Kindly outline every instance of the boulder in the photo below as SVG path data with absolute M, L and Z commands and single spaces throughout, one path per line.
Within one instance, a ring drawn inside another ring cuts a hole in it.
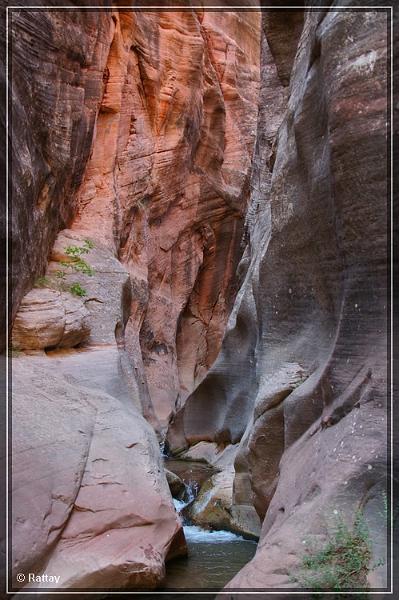
M 203 484 L 197 497 L 191 505 L 187 508 L 185 513 L 194 524 L 206 528 L 228 530 L 240 534 L 249 539 L 258 539 L 260 531 L 260 524 L 257 515 L 251 522 L 248 517 L 245 523 L 238 518 L 234 512 L 233 501 L 233 493 L 234 471 L 226 470 L 214 475 Z
M 63 589 L 83 588 L 96 589 L 129 587 L 135 589 L 154 589 L 165 575 L 165 560 L 186 551 L 180 522 L 175 512 L 164 472 L 156 438 L 151 428 L 132 405 L 128 407 L 112 396 L 67 382 L 61 374 L 53 371 L 50 359 L 38 357 L 20 357 L 13 366 L 13 463 L 12 476 L 13 498 L 13 541 L 12 562 L 13 572 L 38 572 L 45 561 L 47 572 L 60 575 L 60 582 L 28 584 L 24 589 L 53 587 Z M 13 580 L 13 590 L 21 585 Z
M 183 481 L 176 474 L 169 470 L 165 468 L 165 472 L 167 480 L 171 493 L 174 498 L 182 498 L 186 491 L 186 487 Z
M 88 321 L 88 313 L 82 300 L 74 297 L 68 293 L 48 288 L 34 288 L 23 298 L 13 326 L 12 337 L 12 343 L 15 348 L 21 350 L 40 350 L 57 347 L 61 348 L 77 346 L 88 339 L 90 332 Z

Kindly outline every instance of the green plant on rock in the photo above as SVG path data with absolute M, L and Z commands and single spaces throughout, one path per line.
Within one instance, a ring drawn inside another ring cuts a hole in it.
M 83 254 L 87 254 L 90 250 L 94 248 L 94 244 L 91 240 L 85 239 L 83 245 L 81 246 L 69 246 L 65 248 L 65 251 L 68 256 L 78 257 L 82 255 Z
M 94 275 L 95 271 L 81 256 L 88 253 L 94 247 L 94 243 L 90 240 L 86 239 L 82 246 L 69 246 L 65 248 L 65 253 L 72 259 L 69 261 L 60 261 L 60 264 L 65 268 L 85 275 L 92 276 Z M 87 294 L 86 290 L 77 282 L 75 282 L 70 285 L 68 291 L 74 295 L 80 297 L 86 296 Z M 56 277 L 57 276 L 64 279 L 67 274 L 65 270 L 57 271 Z
M 57 279 L 65 279 L 66 273 L 65 271 L 61 270 L 56 270 L 54 274 Z
M 79 283 L 75 282 L 70 286 L 69 291 L 74 295 L 79 297 L 83 297 L 87 295 L 87 293 L 86 291 Z
M 87 254 L 94 246 L 93 242 L 89 240 L 85 240 L 82 246 L 69 246 L 65 248 L 65 253 L 72 259 L 69 261 L 59 261 L 62 266 L 84 274 L 90 276 L 94 275 L 95 271 L 85 260 L 80 257 L 84 254 Z
M 291 579 L 301 587 L 315 591 L 323 591 L 340 592 L 352 589 L 367 588 L 367 577 L 371 556 L 371 552 L 368 528 L 362 514 L 358 511 L 352 528 L 348 527 L 342 519 L 338 519 L 337 525 L 322 548 L 309 548 L 307 554 L 303 557 L 299 572 Z M 340 595 L 341 599 L 347 595 Z
M 94 244 L 90 239 L 85 239 L 82 246 L 69 246 L 64 249 L 66 255 L 70 257 L 70 261 L 60 261 L 60 265 L 65 268 L 56 270 L 51 276 L 41 277 L 36 280 L 35 287 L 47 287 L 61 291 L 65 291 L 79 297 L 83 297 L 87 295 L 87 291 L 77 281 L 69 285 L 66 281 L 68 270 L 84 274 L 92 277 L 96 271 L 80 256 L 87 253 L 94 248 Z

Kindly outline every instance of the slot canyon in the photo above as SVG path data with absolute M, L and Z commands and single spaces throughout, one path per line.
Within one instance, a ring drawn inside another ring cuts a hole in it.
M 387 539 L 389 388 L 389 202 L 389 11 L 349 0 L 344 7 L 296 1 L 290 9 L 277 0 L 261 10 L 255 1 L 236 8 L 220 2 L 220 9 L 186 5 L 154 9 L 131 2 L 64 2 L 64 8 L 38 0 L 33 8 L 18 5 L 8 12 L 10 53 L 10 249 L 12 398 L 11 403 L 11 592 L 104 591 L 209 590 L 210 598 L 222 590 L 232 599 L 239 590 L 358 589 L 387 590 L 390 574 Z M 332 552 L 337 526 L 360 561 L 346 570 Z M 311 565 L 312 549 L 329 547 L 331 564 Z

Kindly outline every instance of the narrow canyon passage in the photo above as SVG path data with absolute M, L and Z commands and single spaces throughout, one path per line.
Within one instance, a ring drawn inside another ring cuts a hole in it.
M 12 547 L 10 559 L 12 591 L 96 591 L 111 599 L 117 590 L 135 592 L 172 590 L 232 591 L 305 589 L 321 591 L 386 589 L 390 567 L 386 549 L 389 488 L 387 481 L 387 316 L 387 107 L 389 10 L 360 8 L 348 1 L 345 9 L 312 7 L 298 1 L 286 10 L 277 1 L 263 11 L 251 3 L 245 8 L 148 10 L 102 3 L 94 10 L 48 8 L 38 9 L 9 10 L 12 54 L 12 329 L 10 337 L 12 372 Z M 337 557 L 343 551 L 357 558 L 356 566 Z

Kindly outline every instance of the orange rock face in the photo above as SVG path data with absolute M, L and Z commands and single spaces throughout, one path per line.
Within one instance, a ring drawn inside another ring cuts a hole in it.
M 133 288 L 131 314 L 126 330 L 126 348 L 150 396 L 161 425 L 165 426 L 176 405 L 181 405 L 215 360 L 235 293 L 233 278 L 240 255 L 240 242 L 248 196 L 250 167 L 255 135 L 259 71 L 259 13 L 166 12 L 142 13 L 120 9 L 112 14 L 109 54 L 103 76 L 104 88 L 91 155 L 78 196 L 78 206 L 72 229 L 93 236 L 114 251 L 129 273 Z

